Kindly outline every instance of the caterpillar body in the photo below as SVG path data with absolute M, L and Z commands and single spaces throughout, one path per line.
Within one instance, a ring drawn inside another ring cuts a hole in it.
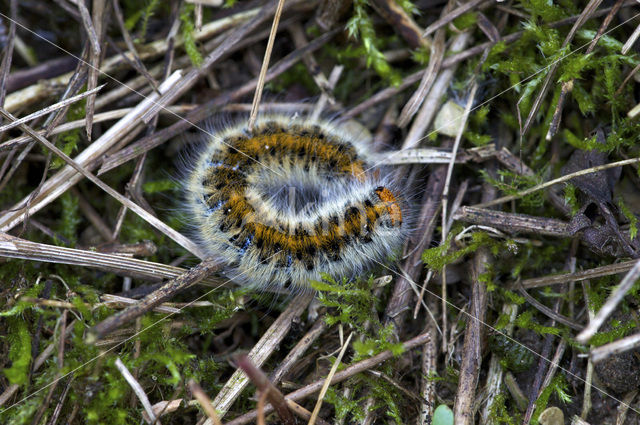
M 209 254 L 218 257 L 228 265 L 227 274 L 232 280 L 262 289 L 292 289 L 309 288 L 309 280 L 320 280 L 322 271 L 334 277 L 354 277 L 376 262 L 382 261 L 400 245 L 407 232 L 405 208 L 390 179 L 382 176 L 379 169 L 370 170 L 371 162 L 365 146 L 349 133 L 323 121 L 276 116 L 260 118 L 251 132 L 243 125 L 237 125 L 211 135 L 197 159 L 187 181 L 188 206 L 199 241 Z

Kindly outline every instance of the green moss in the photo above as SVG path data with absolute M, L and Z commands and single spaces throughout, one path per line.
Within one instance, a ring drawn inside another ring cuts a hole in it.
M 132 425 L 138 422 L 139 414 L 134 414 L 125 408 L 125 404 L 128 400 L 129 390 L 128 385 L 118 370 L 114 367 L 115 359 L 112 357 L 107 360 L 101 371 L 99 376 L 84 377 L 80 379 L 86 389 L 91 389 L 82 406 L 82 415 L 87 424 L 123 424 Z
M 144 13 L 143 9 L 140 9 L 126 15 L 127 16 L 125 20 L 125 27 L 128 31 L 132 31 L 135 26 Z
M 587 292 L 589 303 L 588 308 L 593 311 L 598 311 L 607 299 L 609 295 L 610 291 L 617 282 L 613 278 L 612 276 L 606 276 L 595 280 L 591 283 Z
M 526 176 L 514 173 L 508 170 L 498 170 L 498 178 L 493 178 L 484 170 L 480 170 L 480 173 L 486 182 L 499 189 L 507 195 L 513 195 L 518 196 L 520 192 L 540 184 L 543 180 L 541 176 L 545 173 L 543 169 L 536 176 Z M 535 208 L 540 207 L 544 204 L 544 191 L 537 191 L 522 197 L 518 198 L 523 207 Z
M 553 22 L 568 16 L 567 11 L 562 7 L 554 2 L 543 0 L 521 0 L 521 5 L 526 11 L 532 15 L 532 20 L 542 19 L 545 22 Z
M 475 252 L 480 246 L 495 246 L 494 241 L 485 232 L 476 232 L 472 234 L 470 243 L 460 249 L 451 251 L 451 244 L 453 239 L 456 235 L 456 231 L 452 230 L 449 234 L 446 241 L 440 246 L 425 250 L 422 255 L 422 260 L 428 268 L 436 271 L 441 270 L 444 266 L 453 262 L 469 254 Z
M 561 329 L 558 327 L 544 326 L 536 322 L 533 317 L 533 313 L 530 309 L 518 315 L 515 321 L 515 325 L 520 328 L 532 330 L 540 335 L 545 335 L 549 334 L 557 336 L 561 334 Z
M 565 129 L 563 132 L 566 141 L 572 146 L 578 149 L 589 151 L 593 150 L 603 152 L 609 152 L 615 147 L 608 143 L 603 144 L 597 141 L 596 135 L 585 139 L 581 139 L 574 135 L 569 129 Z
M 420 11 L 411 0 L 395 0 L 395 1 L 404 11 L 406 13 L 410 16 L 413 15 L 421 15 Z
M 500 393 L 494 400 L 494 401 L 490 407 L 489 423 L 496 425 L 516 425 L 521 423 L 522 419 L 520 414 L 514 412 L 514 409 L 507 405 L 507 395 L 504 393 Z
M 193 20 L 194 4 L 184 3 L 180 14 L 181 26 L 181 32 L 184 43 L 184 48 L 192 63 L 196 67 L 200 67 L 203 61 L 203 58 L 198 48 L 194 37 L 195 29 L 195 24 Z
M 581 113 L 586 116 L 594 113 L 596 109 L 596 105 L 594 101 L 590 95 L 585 88 L 585 86 L 582 82 L 578 81 L 574 81 L 573 88 L 571 92 L 571 96 L 577 103 Z
M 477 22 L 477 14 L 474 12 L 467 12 L 453 20 L 453 24 L 458 30 L 463 31 L 471 28 L 475 26 Z
M 369 411 L 378 411 L 384 423 L 404 424 L 402 411 L 408 408 L 408 399 L 397 388 L 384 379 L 366 374 L 360 374 L 346 381 L 346 386 L 351 389 L 349 396 L 345 397 L 340 391 L 330 387 L 324 400 L 334 405 L 336 420 L 350 418 L 352 423 L 362 423 L 367 412 L 364 411 L 365 400 L 372 397 L 374 402 Z M 387 361 L 376 370 L 389 376 L 393 372 Z
M 568 383 L 562 373 L 557 373 L 548 387 L 544 388 L 536 403 L 536 407 L 532 416 L 531 424 L 536 425 L 540 422 L 538 420 L 541 413 L 546 409 L 549 400 L 552 394 L 555 394 L 557 399 L 565 404 L 571 402 L 571 397 L 568 393 Z
M 417 63 L 421 65 L 425 66 L 428 64 L 430 57 L 430 49 L 429 49 L 425 47 L 420 47 L 412 51 L 412 60 Z
M 394 331 L 395 329 L 391 323 L 386 326 L 380 327 L 378 333 L 372 338 L 366 338 L 362 340 L 358 340 L 353 343 L 353 347 L 356 353 L 354 357 L 354 361 L 358 361 L 362 359 L 371 357 L 385 351 L 390 350 L 394 356 L 398 356 L 404 352 L 404 348 L 402 343 L 397 343 L 391 342 L 394 338 Z
M 339 390 L 332 386 L 330 386 L 325 396 L 324 400 L 334 406 L 335 411 L 334 416 L 336 423 L 347 418 L 349 415 L 355 423 L 361 423 L 364 421 L 366 414 L 359 400 L 353 400 L 353 392 L 350 392 L 349 396 L 347 397 Z
M 397 71 L 393 70 L 384 57 L 380 49 L 380 42 L 375 32 L 372 21 L 367 12 L 368 0 L 353 0 L 353 14 L 346 26 L 349 36 L 356 39 L 360 39 L 366 61 L 368 67 L 373 67 L 380 77 L 386 80 L 391 84 L 398 86 L 401 82 L 401 78 Z
M 615 38 L 608 34 L 603 34 L 600 38 L 597 45 L 599 48 L 603 48 L 607 51 L 612 52 L 621 52 L 623 45 L 623 43 Z M 597 30 L 581 29 L 576 34 L 576 39 L 583 43 L 589 43 L 595 38 L 597 34 Z
M 149 20 L 153 15 L 158 7 L 162 3 L 158 0 L 149 0 L 144 10 L 142 21 L 139 34 L 141 40 L 145 40 L 147 33 L 147 29 Z
M 78 227 L 81 220 L 79 213 L 78 199 L 72 195 L 68 190 L 60 198 L 62 208 L 61 221 L 58 230 L 63 237 L 70 241 L 72 246 L 76 244 Z
M 616 124 L 612 130 L 607 136 L 606 141 L 607 146 L 611 146 L 617 149 L 625 147 L 630 148 L 636 148 L 636 140 L 637 136 L 640 132 L 640 122 L 626 118 L 617 121 Z
M 563 259 L 559 257 L 559 253 L 566 252 L 570 243 L 570 239 L 556 240 L 553 244 L 546 244 L 542 246 L 535 246 L 531 243 L 519 244 L 518 254 L 513 257 L 513 261 L 507 264 L 500 264 L 501 268 L 500 270 L 511 276 L 512 279 L 516 279 L 522 276 L 523 271 L 532 270 L 539 274 L 543 270 L 547 270 L 552 273 L 563 268 Z
M 403 421 L 401 412 L 405 407 L 402 402 L 403 400 L 403 395 L 396 387 L 381 379 L 369 379 L 365 377 L 365 381 L 369 381 L 367 386 L 370 388 L 373 395 L 378 401 L 372 408 L 372 410 L 381 409 L 382 414 L 387 418 L 385 422 L 389 423 L 391 422 L 399 425 L 407 423 Z
M 593 54 L 579 54 L 575 53 L 562 60 L 558 73 L 558 82 L 565 82 L 574 79 L 581 79 L 586 71 L 590 70 L 594 67 Z
M 629 222 L 629 234 L 631 240 L 635 239 L 638 233 L 638 229 L 637 225 L 638 223 L 638 219 L 636 216 L 628 207 L 624 202 L 622 198 L 618 198 L 618 205 L 620 210 L 624 216 Z
M 350 281 L 345 278 L 341 283 L 336 282 L 333 278 L 327 275 L 323 275 L 323 282 L 311 282 L 312 288 L 318 292 L 318 301 L 327 307 L 331 308 L 326 318 L 328 324 L 333 325 L 338 323 L 353 326 L 359 333 L 366 334 L 364 324 L 372 319 L 371 312 L 376 310 L 378 300 L 372 295 L 373 283 L 373 279 L 363 280 L 359 279 Z
M 270 82 L 265 85 L 266 89 L 275 93 L 283 92 L 290 88 L 294 84 L 301 84 L 310 94 L 315 95 L 319 94 L 320 91 L 304 63 L 299 62 L 283 73 L 276 79 Z
M 500 293 L 504 298 L 507 302 L 512 303 L 518 305 L 522 305 L 526 301 L 525 298 L 512 291 L 506 289 L 500 288 Z M 503 328 L 499 328 L 497 329 L 501 329 Z
M 610 324 L 611 328 L 609 331 L 601 331 L 597 333 L 589 340 L 589 344 L 595 346 L 600 346 L 620 339 L 632 333 L 637 328 L 638 324 L 634 321 L 630 321 L 623 323 L 618 320 L 611 320 Z
M 59 147 L 67 156 L 72 157 L 77 147 L 81 140 L 83 130 L 79 128 L 61 133 L 57 138 L 57 144 L 63 143 Z M 84 98 L 71 105 L 67 113 L 67 120 L 71 121 L 83 119 L 86 115 L 86 98 Z M 57 169 L 67 164 L 64 160 L 56 155 L 53 155 L 51 163 L 51 169 Z
M 221 7 L 226 8 L 231 8 L 237 4 L 238 0 L 225 0 L 223 6 Z
M 169 179 L 163 179 L 161 180 L 151 181 L 145 182 L 142 186 L 144 192 L 148 194 L 153 194 L 162 192 L 173 191 L 177 190 L 180 186 L 175 180 Z
M 5 413 L 0 414 L 0 419 L 3 419 L 5 424 L 10 425 L 24 425 L 32 423 L 32 417 L 40 407 L 44 401 L 46 393 L 42 392 L 24 401 L 20 406 L 20 408 L 14 408 Z
M 464 135 L 467 140 L 475 146 L 485 146 L 493 141 L 493 136 L 486 134 L 478 134 L 474 132 L 470 131 L 465 131 Z
M 25 290 L 16 303 L 9 309 L 0 312 L 0 317 L 17 317 L 24 313 L 29 308 L 33 307 L 33 303 L 22 300 L 27 297 L 32 298 L 36 298 L 42 290 L 44 283 L 41 281 Z M 22 273 L 18 271 L 14 271 L 13 267 L 9 266 L 20 266 L 21 260 L 11 260 L 0 268 L 0 270 L 4 269 L 10 271 L 13 278 L 22 275 Z M 37 274 L 34 270 L 34 275 Z
M 121 233 L 121 240 L 125 243 L 136 243 L 145 240 L 151 240 L 158 246 L 159 242 L 165 239 L 161 236 L 156 234 L 148 224 L 138 216 L 132 213 L 127 213 L 125 220 L 126 225 L 123 225 Z
M 580 208 L 576 193 L 576 188 L 572 183 L 567 183 L 564 188 L 564 200 L 566 204 L 570 207 L 571 213 L 573 215 L 577 214 Z
M 491 350 L 501 357 L 501 364 L 504 368 L 517 373 L 525 371 L 532 367 L 535 361 L 535 356 L 529 349 L 517 341 L 500 334 L 491 334 L 490 338 Z
M 124 18 L 125 16 L 125 26 L 128 31 L 133 31 L 135 27 L 139 24 L 138 37 L 138 42 L 144 42 L 147 35 L 148 23 L 153 16 L 158 13 L 160 8 L 165 5 L 160 0 L 128 0 L 122 3 Z
M 488 116 L 491 110 L 489 105 L 484 105 L 479 107 L 472 112 L 469 117 L 469 122 L 475 126 L 483 126 L 489 124 Z
M 31 360 L 31 335 L 25 321 L 15 316 L 6 319 L 8 331 L 7 341 L 9 345 L 9 359 L 11 362 L 11 367 L 3 369 L 3 373 L 11 385 L 12 384 L 22 385 L 27 382 L 28 373 Z

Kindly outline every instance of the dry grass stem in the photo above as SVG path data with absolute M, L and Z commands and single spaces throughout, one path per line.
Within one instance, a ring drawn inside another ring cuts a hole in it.
M 470 0 L 457 8 L 448 13 L 427 27 L 422 35 L 425 37 L 448 24 L 456 18 L 469 11 L 476 7 L 489 0 Z
M 26 123 L 44 115 L 45 115 L 62 108 L 86 97 L 94 94 L 101 90 L 104 86 L 104 85 L 99 86 L 75 96 L 68 98 L 44 108 L 40 110 L 7 124 L 0 126 L 0 133 L 4 132 L 21 124 Z
M 578 416 L 576 415 L 574 415 L 571 420 L 571 425 L 590 425 L 589 423 Z
M 156 81 L 149 73 L 144 64 L 140 58 L 136 48 L 129 32 L 126 28 L 123 15 L 117 0 L 112 0 L 111 4 L 121 33 L 126 44 L 128 50 L 134 59 L 133 64 L 137 71 L 142 74 L 149 84 L 157 91 L 158 86 Z M 197 28 L 196 31 L 201 31 L 201 28 Z
M 501 393 L 504 382 L 505 371 L 500 363 L 500 358 L 496 353 L 492 353 L 490 357 L 486 388 L 487 398 L 486 403 L 481 412 L 480 421 L 480 425 L 491 425 L 491 412 L 493 407 Z M 507 337 L 512 337 L 514 329 L 514 324 L 518 311 L 518 305 L 514 303 L 503 304 L 501 313 L 509 319 L 505 328 L 500 331 Z
M 9 7 L 10 19 L 8 38 L 3 49 L 4 51 L 0 68 L 0 107 L 4 107 L 7 88 L 7 80 L 10 72 L 16 35 L 17 2 L 17 0 L 11 0 Z
M 640 25 L 638 25 L 633 32 L 629 37 L 623 46 L 621 50 L 621 54 L 626 55 L 633 46 L 637 40 L 640 35 Z
M 383 17 L 408 44 L 412 48 L 425 48 L 427 49 L 431 47 L 431 40 L 422 35 L 422 30 L 413 19 L 397 2 L 390 0 L 372 0 L 371 5 L 378 14 Z
M 292 299 L 288 306 L 254 346 L 248 355 L 251 360 L 257 367 L 261 367 L 267 359 L 268 359 L 290 329 L 293 320 L 300 316 L 314 297 L 312 293 L 299 295 Z M 242 371 L 236 371 L 223 387 L 215 398 L 213 404 L 223 417 L 249 381 Z M 213 425 L 208 420 L 204 425 Z
M 385 351 L 372 357 L 353 364 L 338 372 L 334 375 L 331 381 L 331 385 L 344 381 L 350 377 L 367 370 L 393 357 L 392 351 Z M 307 397 L 321 390 L 326 380 L 318 380 L 285 396 L 286 400 L 298 401 Z M 408 351 L 424 344 L 432 337 L 429 333 L 424 333 L 409 340 L 403 343 L 404 349 Z M 257 418 L 257 411 L 252 411 L 241 416 L 227 423 L 226 425 L 241 425 L 249 423 Z M 272 411 L 272 406 L 265 406 L 265 414 Z
M 265 403 L 268 400 L 275 410 L 281 422 L 285 425 L 295 425 L 296 421 L 288 407 L 280 390 L 272 383 L 261 369 L 255 366 L 249 358 L 244 354 L 233 356 L 238 368 L 244 372 L 254 385 L 260 394 L 260 399 L 263 399 L 263 402 L 258 404 L 257 410 L 260 412 L 263 411 Z M 263 420 L 264 422 L 264 415 L 261 415 Z
M 620 339 L 616 341 L 592 349 L 590 353 L 590 357 L 593 363 L 598 363 L 612 356 L 640 347 L 640 332 Z
M 32 137 L 40 142 L 62 159 L 70 166 L 107 193 L 140 216 L 143 219 L 199 258 L 205 258 L 205 255 L 197 245 L 185 237 L 127 198 L 117 192 L 100 180 L 94 175 L 85 169 L 77 162 L 71 159 L 54 145 L 31 129 L 22 123 L 20 127 Z M 0 114 L 11 120 L 16 119 L 7 112 L 0 108 Z
M 445 35 L 444 31 L 439 31 L 435 36 L 431 48 L 431 52 L 428 65 L 421 80 L 418 88 L 414 93 L 403 109 L 398 119 L 398 126 L 402 128 L 406 126 L 413 117 L 431 89 L 440 70 L 445 51 Z
M 561 323 L 570 328 L 578 331 L 584 328 L 570 319 L 556 312 L 552 309 L 546 306 L 527 293 L 524 288 L 520 288 L 519 292 L 525 299 L 528 303 L 543 314 L 559 323 Z
M 630 159 L 614 162 L 599 166 L 593 167 L 568 174 L 563 176 L 538 185 L 520 192 L 518 194 L 502 197 L 489 202 L 472 205 L 476 208 L 485 208 L 491 206 L 498 205 L 510 201 L 515 200 L 530 194 L 554 185 L 560 183 L 568 181 L 574 178 L 613 168 L 621 167 L 627 165 L 635 164 L 640 162 L 640 158 L 633 158 Z
M 194 109 L 182 120 L 154 134 L 147 136 L 105 159 L 98 173 L 100 175 L 160 145 L 184 131 L 194 122 L 201 121 L 215 112 L 223 108 L 228 102 L 236 100 L 252 92 L 257 87 L 257 78 L 212 100 Z M 280 75 L 292 66 L 305 54 L 317 50 L 339 32 L 334 30 L 321 35 L 303 48 L 291 53 L 274 65 L 268 73 L 266 79 L 266 83 Z
M 269 37 L 257 83 L 247 127 L 250 132 L 252 131 L 256 120 L 264 86 L 266 74 L 268 69 L 270 59 L 278 26 L 283 9 L 285 0 L 278 0 L 277 6 L 274 17 Z
M 536 217 L 523 214 L 510 213 L 481 208 L 463 206 L 454 213 L 453 218 L 456 220 L 474 224 L 491 226 L 510 233 L 517 233 L 521 232 L 542 235 L 560 237 L 569 237 L 574 235 L 569 223 L 556 219 L 544 217 Z
M 560 60 L 556 60 L 546 68 L 546 77 L 531 107 L 528 115 L 524 123 L 521 127 L 521 135 L 524 136 L 529 130 L 548 91 L 551 86 L 553 77 L 557 69 L 560 64 Z M 562 43 L 561 49 L 569 45 L 577 32 L 591 16 L 596 10 L 602 1 L 603 0 L 590 0 L 588 4 L 583 10 Z
M 618 408 L 615 425 L 624 425 L 630 407 L 638 393 L 638 390 L 634 390 L 624 395 L 624 396 Z
M 458 425 L 469 425 L 474 423 L 474 412 L 473 405 L 476 398 L 476 391 L 478 383 L 482 358 L 481 346 L 483 335 L 485 331 L 484 326 L 486 314 L 487 295 L 485 283 L 480 282 L 480 276 L 487 271 L 491 264 L 492 259 L 488 249 L 483 247 L 476 252 L 471 269 L 472 280 L 473 284 L 472 288 L 471 305 L 469 313 L 465 314 L 467 321 L 465 330 L 463 355 L 460 370 L 460 378 L 454 408 L 454 423 Z M 444 304 L 443 308 L 448 307 Z
M 325 395 L 340 364 L 353 336 L 352 332 L 344 343 L 335 361 L 332 366 L 328 375 L 319 393 L 317 402 L 315 406 L 310 419 L 307 425 L 314 425 L 318 416 Z
M 213 425 L 222 425 L 222 423 L 208 396 L 200 386 L 191 378 L 188 383 L 189 389 L 198 402 L 201 407 L 204 411 L 208 418 L 212 421 Z
M 150 424 L 161 424 L 155 414 L 147 396 L 139 382 L 132 375 L 124 364 L 119 357 L 115 360 L 115 365 L 132 389 L 140 401 L 146 413 L 148 418 L 147 422 Z
M 164 279 L 173 279 L 185 272 L 183 268 L 128 257 L 123 255 L 104 253 L 88 250 L 84 250 L 37 243 L 14 237 L 5 233 L 0 233 L 0 257 L 21 259 L 54 263 L 74 265 L 82 267 L 93 268 L 110 272 L 123 276 L 127 276 L 140 279 L 156 281 Z M 212 286 L 223 286 L 221 281 L 216 278 L 210 277 L 205 279 L 202 283 Z
M 300 360 L 307 350 L 324 332 L 328 327 L 324 317 L 319 317 L 311 328 L 290 351 L 278 366 L 269 376 L 269 380 L 277 385 L 290 369 Z
M 427 97 L 423 102 L 402 145 L 402 150 L 417 147 L 424 137 L 426 131 L 431 124 L 442 102 L 446 92 L 456 71 L 456 65 L 449 68 L 443 69 L 435 80 Z M 461 51 L 465 48 L 470 38 L 470 33 L 464 32 L 455 37 L 451 43 L 449 50 L 450 53 Z
M 172 280 L 171 280 L 136 303 L 100 322 L 88 331 L 86 338 L 87 343 L 93 344 L 94 343 L 119 327 L 144 314 L 168 299 L 170 299 L 178 293 L 199 282 L 219 268 L 219 263 L 215 259 L 207 258 L 199 264 Z
M 586 344 L 602 325 L 609 316 L 610 316 L 621 301 L 634 284 L 640 277 L 640 260 L 635 262 L 635 264 L 620 283 L 614 290 L 608 298 L 604 305 L 600 309 L 594 318 L 581 333 L 576 336 L 576 340 L 581 343 Z
M 582 281 L 621 273 L 629 271 L 637 262 L 637 260 L 631 260 L 604 266 L 598 267 L 574 273 L 566 273 L 522 280 L 521 284 L 523 288 L 531 288 L 564 283 L 567 283 L 571 281 Z
M 73 73 L 67 73 L 19 90 L 7 96 L 4 108 L 13 113 L 19 108 L 28 106 L 49 96 L 52 92 L 52 87 L 67 85 Z M 194 38 L 199 41 L 208 39 L 243 22 L 256 16 L 261 9 L 257 8 L 241 12 L 204 25 L 201 31 L 195 33 Z M 140 47 L 140 60 L 152 59 L 164 53 L 169 46 L 166 40 L 157 40 Z M 101 74 L 109 75 L 123 63 L 119 54 L 105 60 L 100 69 Z M 173 48 L 180 47 L 185 43 L 181 36 L 176 38 Z M 131 53 L 126 52 L 127 60 L 134 61 L 135 59 Z M 27 27 L 17 24 L 23 29 L 30 31 Z M 145 81 L 144 77 L 140 77 Z

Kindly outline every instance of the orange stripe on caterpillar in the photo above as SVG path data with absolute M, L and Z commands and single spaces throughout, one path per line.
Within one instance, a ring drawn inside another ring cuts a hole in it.
M 392 225 L 396 226 L 402 224 L 402 214 L 400 206 L 398 202 L 392 192 L 388 189 L 384 187 L 378 187 L 375 191 L 379 197 L 385 204 L 392 221 Z

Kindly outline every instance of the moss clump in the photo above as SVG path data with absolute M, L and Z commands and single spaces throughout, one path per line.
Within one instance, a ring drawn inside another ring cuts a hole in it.
M 203 61 L 203 57 L 198 48 L 194 37 L 195 29 L 195 24 L 193 19 L 194 5 L 187 3 L 182 6 L 180 15 L 181 25 L 181 33 L 184 43 L 184 48 L 192 63 L 196 67 L 200 67 Z
M 534 354 L 526 347 L 517 341 L 500 334 L 495 334 L 490 336 L 491 350 L 501 357 L 501 364 L 504 368 L 517 373 L 527 370 L 533 366 L 535 359 Z
M 71 246 L 75 245 L 77 238 L 78 225 L 80 224 L 81 220 L 79 213 L 78 198 L 74 196 L 69 192 L 65 192 L 60 198 L 62 210 L 60 224 L 58 230 L 63 237 L 66 238 Z M 58 244 L 62 244 L 61 241 L 57 241 Z
M 69 130 L 61 134 L 57 137 L 58 143 L 62 141 L 62 146 L 59 147 L 66 155 L 71 157 L 77 148 L 82 138 L 82 129 L 78 128 L 78 129 Z M 67 115 L 68 121 L 71 121 L 83 119 L 86 115 L 86 98 L 83 98 L 70 106 Z M 57 169 L 67 164 L 63 159 L 57 156 L 52 156 L 51 169 Z M 46 153 L 49 150 L 44 149 Z
M 365 324 L 372 319 L 376 320 L 371 314 L 377 310 L 379 301 L 373 294 L 373 279 L 363 280 L 356 280 L 350 281 L 345 278 L 341 283 L 336 282 L 331 276 L 323 275 L 323 282 L 311 282 L 312 287 L 318 292 L 318 301 L 325 306 L 331 309 L 327 315 L 326 320 L 329 325 L 340 324 L 352 327 L 362 334 L 366 333 Z
M 618 201 L 618 206 L 621 212 L 624 216 L 629 222 L 629 235 L 631 240 L 635 239 L 638 233 L 638 219 L 635 215 L 624 202 L 621 197 Z
M 536 407 L 532 416 L 531 424 L 536 425 L 539 423 L 538 419 L 540 415 L 546 408 L 551 395 L 555 395 L 558 400 L 564 404 L 570 403 L 572 398 L 568 392 L 569 390 L 569 386 L 564 374 L 558 372 L 547 387 L 543 389 L 536 403 Z
M 347 23 L 346 27 L 350 37 L 357 39 L 360 38 L 362 46 L 361 49 L 351 50 L 344 53 L 359 56 L 364 53 L 367 66 L 372 68 L 384 79 L 393 85 L 399 85 L 401 82 L 401 78 L 397 71 L 393 70 L 385 58 L 380 49 L 380 41 L 374 29 L 372 20 L 367 12 L 367 0 L 353 0 L 353 14 Z
M 487 246 L 497 248 L 497 243 L 493 240 L 484 232 L 477 232 L 472 234 L 470 243 L 457 250 L 451 250 L 452 242 L 456 235 L 461 229 L 454 229 L 449 234 L 445 242 L 439 246 L 425 250 L 422 255 L 422 260 L 428 268 L 437 271 L 441 270 L 446 265 L 452 263 L 468 254 L 472 253 L 482 246 Z
M 29 371 L 29 367 L 31 363 L 31 354 L 32 350 L 31 341 L 31 334 L 25 321 L 18 317 L 13 316 L 6 319 L 8 332 L 7 339 L 9 346 L 9 359 L 11 363 L 11 367 L 3 369 L 3 373 L 8 380 L 10 384 L 21 385 L 26 383 Z
M 494 401 L 490 408 L 489 423 L 496 425 L 516 425 L 521 423 L 522 419 L 520 414 L 514 412 L 514 409 L 507 405 L 508 398 L 506 393 L 500 393 L 494 400 Z

